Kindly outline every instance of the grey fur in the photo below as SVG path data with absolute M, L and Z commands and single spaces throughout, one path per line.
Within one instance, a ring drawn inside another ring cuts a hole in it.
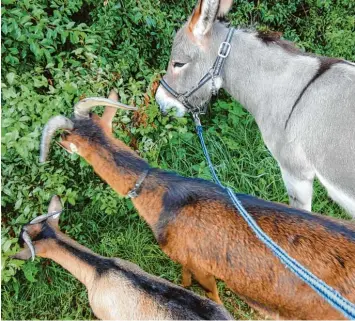
M 308 55 L 296 50 L 288 43 L 280 41 L 264 41 L 257 32 L 238 29 L 231 42 L 232 47 L 230 55 L 225 64 L 220 85 L 246 108 L 255 118 L 265 143 L 279 164 L 292 206 L 311 211 L 311 205 L 314 177 L 318 178 L 328 190 L 329 195 L 355 217 L 355 64 L 342 60 Z M 194 42 L 188 32 L 188 23 L 179 30 L 174 40 L 170 61 L 187 62 L 185 66 L 179 69 L 172 67 L 171 62 L 164 78 L 172 88 L 179 92 L 184 92 L 192 88 L 200 78 L 212 65 L 220 45 L 228 31 L 225 25 L 216 21 L 204 38 Z M 174 99 L 160 86 L 156 98 L 163 111 L 175 106 L 179 117 L 185 113 L 184 107 Z M 192 104 L 203 105 L 210 97 L 211 83 L 189 99 Z

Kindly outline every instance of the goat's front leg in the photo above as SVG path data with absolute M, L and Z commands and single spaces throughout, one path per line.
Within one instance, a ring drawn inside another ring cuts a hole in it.
M 313 185 L 314 175 L 310 175 L 307 177 L 300 178 L 281 167 L 281 171 L 282 175 L 289 197 L 289 202 L 292 207 L 299 208 L 304 210 L 311 211 L 312 203 Z
M 191 286 L 192 282 L 192 275 L 191 271 L 187 268 L 183 266 L 182 269 L 182 281 L 181 285 L 184 287 L 188 287 Z
M 219 297 L 218 291 L 215 279 L 216 278 L 212 275 L 204 272 L 193 270 L 192 273 L 197 282 L 203 287 L 206 291 L 207 296 L 214 301 L 219 304 L 223 304 Z

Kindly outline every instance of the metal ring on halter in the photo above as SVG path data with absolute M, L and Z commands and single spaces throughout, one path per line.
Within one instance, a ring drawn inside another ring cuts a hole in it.
M 224 58 L 228 57 L 229 54 L 231 49 L 231 44 L 227 42 L 222 42 L 219 47 L 218 54 L 219 57 Z M 223 50 L 225 45 L 227 46 L 227 50 L 225 54 L 222 53 Z
M 183 104 L 183 106 L 186 102 L 187 104 L 187 99 L 184 94 L 180 94 L 177 98 L 177 100 Z
M 212 86 L 212 94 L 213 96 L 217 95 L 218 91 L 218 90 L 215 84 L 215 79 L 214 70 L 212 67 L 208 72 L 211 78 Z

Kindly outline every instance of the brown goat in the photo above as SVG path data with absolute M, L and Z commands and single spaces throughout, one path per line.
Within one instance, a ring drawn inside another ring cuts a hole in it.
M 43 161 L 47 154 L 50 140 L 55 130 L 65 127 L 68 131 L 62 138 L 61 145 L 69 151 L 75 151 L 94 167 L 95 172 L 113 188 L 119 195 L 127 195 L 143 173 L 148 173 L 141 185 L 138 196 L 132 199 L 133 204 L 151 228 L 162 250 L 172 259 L 183 265 L 183 286 L 191 285 L 191 273 L 206 290 L 209 297 L 220 303 L 214 277 L 224 280 L 228 286 L 250 305 L 261 312 L 274 318 L 311 319 L 343 319 L 344 317 L 284 266 L 257 238 L 232 204 L 226 192 L 215 184 L 205 180 L 181 177 L 175 174 L 150 167 L 144 160 L 120 141 L 114 138 L 111 132 L 111 121 L 114 113 L 109 117 L 103 118 L 87 113 L 94 104 L 86 108 L 87 114 L 81 112 L 88 102 L 78 103 L 74 113 L 81 116 L 71 120 L 62 118 L 58 122 L 58 116 L 49 121 L 44 132 L 41 152 Z M 279 204 L 265 201 L 249 195 L 237 194 L 243 205 L 265 232 L 290 255 L 321 279 L 351 301 L 355 303 L 355 227 L 353 223 L 332 219 Z M 106 116 L 112 109 L 107 107 Z
M 174 320 L 201 319 L 205 320 L 232 319 L 231 315 L 221 306 L 208 299 L 200 297 L 192 292 L 171 283 L 163 279 L 149 274 L 140 269 L 137 265 L 118 258 L 108 258 L 98 255 L 67 236 L 59 230 L 58 222 L 62 207 L 60 199 L 55 195 L 50 202 L 48 213 L 36 218 L 22 228 L 19 240 L 20 244 L 25 247 L 22 251 L 16 254 L 14 258 L 27 260 L 35 255 L 53 260 L 66 269 L 85 285 L 87 289 L 90 305 L 94 313 L 98 318 L 106 320 L 147 320 L 167 319 Z

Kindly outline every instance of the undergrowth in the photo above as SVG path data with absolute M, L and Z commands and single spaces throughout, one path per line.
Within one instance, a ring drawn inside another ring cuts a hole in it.
M 147 0 L 143 1 L 41 0 L 3 0 L 2 5 L 2 144 L 2 319 L 90 319 L 94 317 L 89 307 L 86 292 L 83 286 L 55 263 L 39 259 L 25 263 L 9 257 L 18 251 L 17 238 L 22 224 L 45 212 L 51 195 L 58 194 L 65 203 L 65 211 L 60 223 L 61 229 L 80 242 L 102 255 L 121 257 L 136 263 L 148 272 L 161 276 L 176 283 L 180 280 L 179 267 L 162 253 L 145 223 L 139 218 L 130 201 L 119 197 L 96 176 L 88 165 L 76 156 L 70 156 L 53 143 L 48 164 L 38 165 L 40 131 L 51 116 L 59 114 L 70 116 L 75 102 L 88 95 L 106 96 L 112 87 L 118 91 L 122 102 L 139 106 L 141 111 L 134 113 L 119 112 L 114 124 L 115 135 L 135 149 L 154 166 L 176 171 L 187 176 L 211 179 L 190 118 L 178 119 L 160 114 L 154 98 L 157 81 L 167 64 L 174 34 L 191 12 L 194 2 Z M 287 39 L 296 41 L 300 47 L 318 54 L 355 60 L 355 5 L 353 1 L 309 0 L 255 1 L 237 0 L 229 16 L 233 25 L 282 31 Z M 255 122 L 237 103 L 223 93 L 204 120 L 208 146 L 222 182 L 241 192 L 252 194 L 272 201 L 287 202 L 287 195 L 276 163 L 264 145 Z M 226 306 L 237 318 L 246 319 L 259 317 L 220 282 L 221 295 Z M 336 217 L 346 218 L 346 214 L 328 198 L 323 188 L 316 181 L 313 210 Z M 203 295 L 201 288 L 194 284 L 193 289 Z

